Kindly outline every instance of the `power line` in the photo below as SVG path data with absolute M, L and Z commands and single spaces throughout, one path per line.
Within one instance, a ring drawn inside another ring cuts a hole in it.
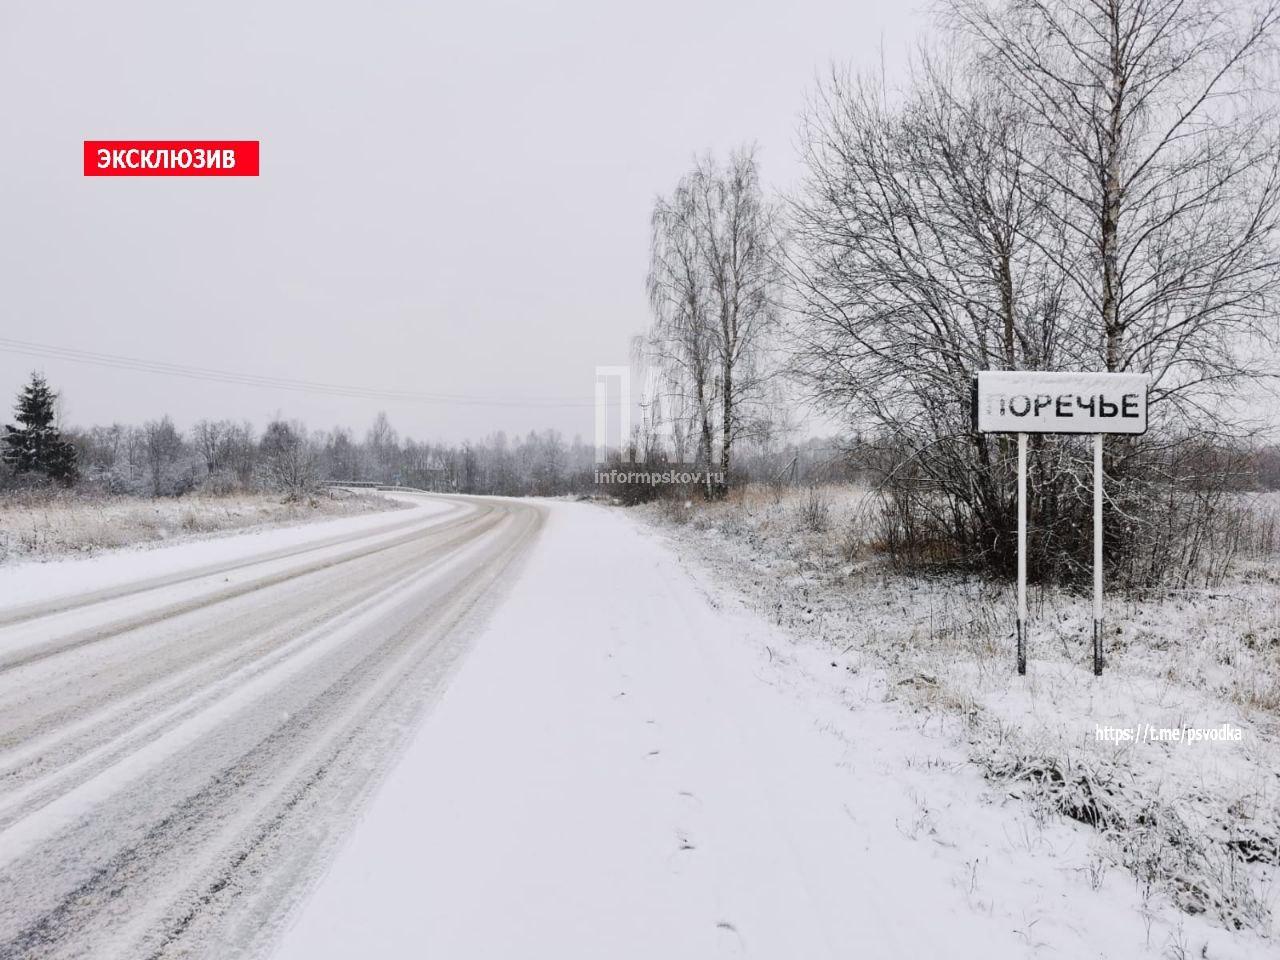
M 594 407 L 594 402 L 573 398 L 517 398 L 392 390 L 237 372 L 91 351 L 0 337 L 0 352 L 50 359 L 59 359 L 79 363 L 202 381 L 313 393 L 352 398 L 416 403 L 549 408 Z

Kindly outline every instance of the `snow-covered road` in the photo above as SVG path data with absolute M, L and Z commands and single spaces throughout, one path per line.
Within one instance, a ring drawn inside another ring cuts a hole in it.
M 402 761 L 398 764 L 286 939 L 275 960 L 345 960 L 356 957 L 470 960 L 704 960 L 741 956 L 780 960 L 1018 956 L 989 950 L 984 928 L 921 849 L 892 830 L 898 798 L 849 797 L 838 743 L 827 742 L 788 698 L 755 677 L 749 647 L 740 640 L 753 623 L 715 608 L 672 554 L 617 513 L 589 505 L 555 504 L 528 566 Z M 939 922 L 932 926 L 915 922 L 923 908 Z
M 420 960 L 708 960 L 737 956 L 774 960 L 992 960 L 1047 956 L 1132 960 L 1162 946 L 1140 920 L 1132 883 L 1113 873 L 1097 891 L 1045 850 L 1088 849 L 1080 830 L 1044 825 L 987 801 L 980 778 L 948 744 L 924 733 L 873 678 L 837 668 L 829 651 L 799 669 L 796 648 L 766 623 L 718 595 L 658 536 L 621 512 L 587 504 L 555 503 L 519 579 L 282 942 L 274 960 Z
M 543 509 L 515 502 L 419 499 L 416 509 L 286 530 L 0 571 L 0 958 L 240 956 L 267 942 L 307 877 L 344 830 L 376 777 L 403 744 L 405 730 L 450 677 L 478 619 L 497 597 L 504 573 L 534 539 Z

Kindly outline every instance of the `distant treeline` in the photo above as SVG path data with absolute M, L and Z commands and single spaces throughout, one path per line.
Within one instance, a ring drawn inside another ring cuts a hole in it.
M 81 482 L 108 491 L 158 496 L 179 494 L 196 489 L 223 492 L 245 489 L 303 490 L 328 482 L 352 481 L 407 486 L 430 490 L 516 495 L 570 493 L 589 480 L 592 451 L 579 440 L 569 443 L 552 429 L 513 440 L 500 431 L 477 443 L 448 444 L 402 439 L 383 413 L 362 436 L 344 428 L 314 432 L 297 421 L 274 420 L 258 433 L 250 423 L 227 420 L 202 420 L 181 432 L 167 416 L 138 426 L 118 424 L 66 431 L 77 452 Z
M 638 439 L 625 454 L 612 450 L 604 464 L 596 463 L 595 448 L 578 436 L 569 442 L 558 430 L 531 431 L 519 437 L 499 430 L 481 439 L 459 443 L 423 442 L 401 436 L 382 412 L 362 435 L 344 428 L 314 432 L 295 420 L 276 419 L 259 431 L 246 421 L 204 419 L 183 431 L 167 415 L 138 425 L 58 427 L 55 414 L 57 393 L 36 375 L 18 394 L 13 423 L 4 428 L 0 489 L 55 483 L 91 492 L 174 497 L 195 491 L 219 494 L 268 489 L 296 495 L 328 483 L 348 481 L 406 486 L 432 491 L 515 496 L 606 494 L 631 503 L 663 495 L 696 496 L 703 492 L 696 483 L 680 485 L 609 480 L 614 471 L 644 474 L 703 469 L 702 463 L 680 463 Z M 848 439 L 809 438 L 801 442 L 743 440 L 729 483 L 759 482 L 793 486 L 827 483 L 883 484 L 896 463 L 893 443 L 856 433 Z M 1231 450 L 1233 489 L 1280 489 L 1280 446 L 1266 445 Z M 1222 461 L 1223 447 L 1204 449 L 1205 460 Z
M 456 443 L 424 442 L 402 437 L 382 412 L 362 435 L 344 428 L 316 432 L 295 420 L 276 419 L 259 431 L 246 421 L 204 419 L 181 431 L 168 415 L 136 425 L 118 423 L 88 427 L 59 427 L 56 422 L 57 392 L 35 374 L 18 394 L 13 423 L 5 428 L 0 488 L 55 484 L 101 493 L 175 497 L 190 492 L 230 493 L 242 490 L 275 490 L 296 494 L 327 483 L 348 481 L 405 486 L 434 491 L 517 496 L 550 496 L 620 491 L 599 483 L 595 449 L 580 437 L 568 440 L 557 430 L 531 431 L 521 437 L 498 431 L 476 441 Z M 733 479 L 790 482 L 855 479 L 848 453 L 826 441 L 810 440 L 800 445 L 747 446 Z M 627 459 L 637 470 L 658 462 L 631 449 Z M 609 456 L 609 468 L 624 462 L 616 450 Z M 641 499 L 657 492 L 646 488 Z
M 250 423 L 227 420 L 202 420 L 183 432 L 167 416 L 136 426 L 116 424 L 63 431 L 75 450 L 79 484 L 106 492 L 168 497 L 196 490 L 223 493 L 246 489 L 300 491 L 330 482 L 355 481 L 412 487 L 430 491 L 512 496 L 555 496 L 619 491 L 597 481 L 605 466 L 596 463 L 595 448 L 576 435 L 571 441 L 552 429 L 516 435 L 499 430 L 479 439 L 455 443 L 420 441 L 401 435 L 381 412 L 362 435 L 344 428 L 323 431 L 309 430 L 297 421 L 272 420 L 259 434 Z M 847 451 L 823 439 L 765 449 L 745 445 L 734 479 L 739 482 L 759 480 L 787 483 L 854 480 L 859 471 Z M 632 467 L 642 470 L 647 465 L 641 457 L 632 456 Z M 622 462 L 615 451 L 609 456 L 609 468 Z
M 622 491 L 597 479 L 621 463 L 616 451 L 605 465 L 596 464 L 594 447 L 579 437 L 568 440 L 556 429 L 515 435 L 499 430 L 477 440 L 454 443 L 420 441 L 399 435 L 384 413 L 361 435 L 344 428 L 312 432 L 296 421 L 273 420 L 259 433 L 247 422 L 202 419 L 187 431 L 179 431 L 167 416 L 138 426 L 115 425 L 65 431 L 75 449 L 81 483 L 105 491 L 169 497 L 193 490 L 228 493 L 239 489 L 300 490 L 327 482 L 353 481 L 405 486 L 434 491 L 511 496 L 552 496 L 608 492 L 631 500 L 646 499 L 664 490 Z M 877 485 L 892 461 L 891 447 L 865 437 L 840 441 L 818 438 L 766 448 L 744 441 L 732 477 L 732 483 L 761 482 L 789 485 L 854 482 Z M 1237 452 L 1237 490 L 1280 489 L 1280 446 Z M 638 456 L 633 453 L 629 470 L 661 470 L 674 465 L 667 459 Z

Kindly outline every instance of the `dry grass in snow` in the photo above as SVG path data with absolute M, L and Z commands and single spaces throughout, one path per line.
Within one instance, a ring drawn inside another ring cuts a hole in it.
M 838 670 L 883 674 L 885 699 L 896 700 L 965 743 L 970 757 L 1002 794 L 1024 798 L 1046 816 L 1065 816 L 1098 829 L 1098 872 L 1116 864 L 1135 876 L 1145 899 L 1159 898 L 1231 928 L 1271 933 L 1280 869 L 1280 545 L 1276 540 L 1280 495 L 1249 497 L 1241 504 L 1256 515 L 1258 533 L 1231 563 L 1229 574 L 1218 587 L 1107 597 L 1107 673 L 1093 678 L 1090 667 L 1092 624 L 1089 598 L 1063 589 L 1032 587 L 1028 677 L 1015 676 L 1012 585 L 963 576 L 930 577 L 895 574 L 874 549 L 877 523 L 866 492 L 846 487 L 783 491 L 752 487 L 719 504 L 664 502 L 641 508 L 722 582 L 789 631 L 799 644 L 817 646 Z M 1225 724 L 1242 731 L 1239 741 L 1117 742 L 1099 736 L 1099 728 L 1219 729 Z
M 373 494 L 323 490 L 302 499 L 289 500 L 278 494 L 244 493 L 219 496 L 195 494 L 171 498 L 144 498 L 129 496 L 103 496 L 63 491 L 27 491 L 0 494 L 0 563 L 48 559 L 147 543 L 168 542 L 187 537 L 266 526 L 274 526 L 402 508 L 405 504 Z

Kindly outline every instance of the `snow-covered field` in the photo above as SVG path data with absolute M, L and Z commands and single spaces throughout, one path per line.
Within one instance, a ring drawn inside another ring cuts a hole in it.
M 704 558 L 725 544 L 709 532 L 673 538 L 620 511 L 590 504 L 556 503 L 522 575 L 477 641 L 474 651 L 385 783 L 275 954 L 277 960 L 334 960 L 353 957 L 546 958 L 793 958 L 1271 957 L 1275 946 L 1253 931 L 1229 932 L 1211 916 L 1185 914 L 1117 867 L 1095 830 L 1012 797 L 1009 784 L 988 781 L 946 713 L 916 710 L 913 688 L 856 647 L 882 614 L 870 609 L 843 646 L 802 640 L 740 600 L 737 584 L 706 573 Z M 801 585 L 762 573 L 752 605 L 766 607 Z M 916 620 L 923 606 L 918 600 L 902 615 Z
M 1249 936 L 1275 933 L 1280 794 L 1280 558 L 1271 540 L 1236 564 L 1227 583 L 1212 588 L 1108 599 L 1108 671 L 1098 680 L 1089 672 L 1090 614 L 1087 599 L 1060 590 L 1033 590 L 1029 676 L 1018 679 L 1013 670 L 1011 598 L 1008 588 L 965 578 L 931 579 L 894 575 L 863 548 L 870 535 L 860 492 L 828 489 L 816 524 L 811 493 L 757 491 L 732 503 L 710 506 L 665 505 L 646 508 L 648 518 L 725 591 L 767 617 L 789 637 L 784 649 L 827 660 L 833 670 L 861 678 L 924 729 L 934 730 L 987 777 L 994 795 L 1027 798 L 1025 808 L 1039 825 L 1081 821 L 1088 877 L 1118 872 L 1142 894 L 1141 914 L 1161 917 L 1170 930 L 1204 919 L 1221 928 L 1251 931 L 1227 942 L 1226 955 L 1248 955 Z M 1220 731 L 1240 739 L 1154 742 L 1142 738 L 1145 728 Z M 1280 502 L 1274 495 L 1252 501 L 1267 525 Z M 1137 730 L 1136 740 L 1114 732 Z
M 401 504 L 382 496 L 338 490 L 323 490 L 305 498 L 289 500 L 279 494 L 241 493 L 215 496 L 196 493 L 178 497 L 151 498 L 40 491 L 16 491 L 0 494 L 0 564 L 87 554 L 134 545 L 177 542 L 220 532 L 271 527 L 394 509 Z

